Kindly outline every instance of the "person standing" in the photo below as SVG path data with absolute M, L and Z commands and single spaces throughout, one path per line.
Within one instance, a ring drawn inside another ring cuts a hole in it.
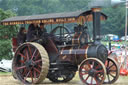
M 37 24 L 30 24 L 28 28 L 27 36 L 27 40 L 28 42 L 32 41 L 37 38 L 38 34 L 38 32 L 39 28 Z
M 23 44 L 26 40 L 26 29 L 23 27 L 21 27 L 17 35 L 17 39 L 18 45 L 19 45 Z

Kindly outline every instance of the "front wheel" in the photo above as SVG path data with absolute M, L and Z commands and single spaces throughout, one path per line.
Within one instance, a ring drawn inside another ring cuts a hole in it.
M 41 83 L 47 76 L 47 75 L 49 68 L 49 60 L 48 55 L 44 48 L 40 44 L 36 43 L 28 42 L 30 43 L 26 43 L 22 45 L 19 47 L 18 48 L 16 51 L 13 61 L 12 67 L 13 73 L 17 79 L 21 82 L 25 84 L 32 84 Z
M 104 82 L 106 75 L 106 70 L 104 65 L 99 59 L 93 58 L 89 58 L 85 60 L 80 64 L 79 71 L 79 76 L 81 80 L 84 84 L 91 85 L 100 85 Z
M 104 84 L 112 84 L 116 82 L 119 77 L 119 69 L 118 65 L 114 59 L 109 57 L 108 56 L 106 63 L 105 64 L 107 73 L 106 77 L 106 81 L 105 79 Z

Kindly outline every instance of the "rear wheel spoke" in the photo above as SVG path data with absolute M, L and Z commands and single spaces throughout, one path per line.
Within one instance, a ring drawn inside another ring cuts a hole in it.
M 19 55 L 25 59 L 26 59 L 26 55 L 25 57 L 22 53 L 18 53 Z
M 33 58 L 37 50 L 36 48 L 32 56 L 31 60 L 33 60 Z
M 24 63 L 26 62 L 23 60 L 19 60 L 19 62 Z
M 34 70 L 40 74 L 40 71 L 38 69 L 34 68 Z
M 24 78 L 24 82 L 28 79 L 26 78 L 30 75 L 31 69 Z
M 39 55 L 39 51 L 35 57 L 37 60 L 39 56 Z
M 26 66 L 22 66 L 20 67 L 16 67 L 16 70 L 18 70 L 26 68 Z
M 32 55 L 31 49 L 29 44 L 28 43 L 28 48 L 30 55 L 31 57 Z
M 34 83 L 33 79 L 33 75 L 31 70 L 31 77 L 32 83 Z
M 42 62 L 42 59 L 40 59 L 36 61 L 34 62 L 36 63 Z
M 26 48 L 25 50 L 27 58 L 27 62 L 29 59 L 28 50 Z

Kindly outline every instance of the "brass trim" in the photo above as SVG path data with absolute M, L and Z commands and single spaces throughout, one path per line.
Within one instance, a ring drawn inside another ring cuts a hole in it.
M 69 54 L 73 53 L 72 52 L 73 48 L 72 46 L 70 50 L 69 49 Z
M 87 46 L 85 52 L 85 57 L 87 60 L 88 56 L 87 53 L 89 46 Z
M 92 11 L 95 12 L 100 12 L 101 10 L 101 8 L 92 8 Z
M 62 58 L 63 60 L 67 58 L 67 56 L 65 54 Z
M 64 54 L 63 53 L 64 48 L 63 47 L 60 53 L 60 54 Z
M 80 37 L 82 33 L 81 31 L 80 34 L 78 38 L 78 44 L 80 44 Z
M 72 44 L 76 43 L 75 42 L 75 37 L 77 33 L 75 31 L 75 33 L 72 40 Z

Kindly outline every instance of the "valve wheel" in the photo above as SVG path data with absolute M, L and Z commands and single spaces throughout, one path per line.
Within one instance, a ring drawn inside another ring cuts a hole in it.
M 22 45 L 19 47 L 18 48 L 16 51 L 15 56 L 14 56 L 12 65 L 13 73 L 18 80 L 25 84 L 32 84 L 41 83 L 47 76 L 49 68 L 49 60 L 47 52 L 45 50 L 40 44 L 36 43 L 32 43 L 28 42 L 30 43 L 26 43 Z
M 84 84 L 91 85 L 100 85 L 104 82 L 106 75 L 106 70 L 104 64 L 99 60 L 95 58 L 87 58 L 89 59 L 85 59 L 80 65 L 79 70 L 79 76 L 81 80 Z
M 106 74 L 106 80 L 105 78 L 104 84 L 111 84 L 116 82 L 119 77 L 119 70 L 118 66 L 116 62 L 113 58 L 108 57 L 106 63 L 105 64 L 107 73 Z

